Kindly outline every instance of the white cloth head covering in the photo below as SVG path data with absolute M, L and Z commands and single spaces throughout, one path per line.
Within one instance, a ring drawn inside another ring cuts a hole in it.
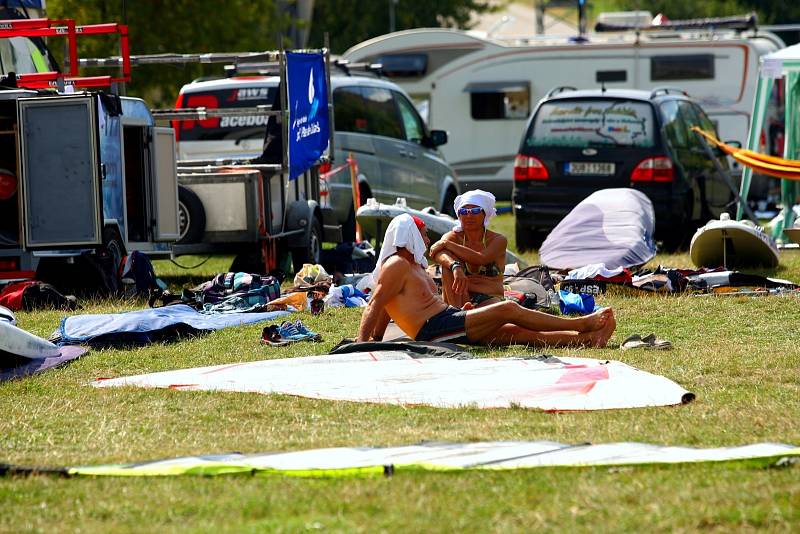
M 376 267 L 372 274 L 374 280 L 377 280 L 378 275 L 383 264 L 388 258 L 396 253 L 398 248 L 404 248 L 413 254 L 415 261 L 425 269 L 428 265 L 425 257 L 426 247 L 419 230 L 416 225 L 412 217 L 408 214 L 403 214 L 392 219 L 387 228 Z
M 494 194 L 478 189 L 467 192 L 456 197 L 454 201 L 454 210 L 456 214 L 460 208 L 466 205 L 473 205 L 481 207 L 485 213 L 484 226 L 488 227 L 490 219 L 496 215 L 495 202 L 496 200 Z M 461 223 L 459 219 L 453 230 L 459 232 L 463 230 Z

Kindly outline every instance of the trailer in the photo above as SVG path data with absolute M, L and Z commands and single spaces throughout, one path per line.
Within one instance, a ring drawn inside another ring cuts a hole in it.
M 62 37 L 67 39 L 67 64 L 62 72 L 39 61 L 37 72 L 22 72 L 7 76 L 2 85 L 16 84 L 17 89 L 0 91 L 0 214 L 0 283 L 34 277 L 45 280 L 63 274 L 65 266 L 78 264 L 84 259 L 103 258 L 110 275 L 114 276 L 123 257 L 133 249 L 157 256 L 171 256 L 171 245 L 179 237 L 177 174 L 173 128 L 158 126 L 144 101 L 94 89 L 128 81 L 127 26 L 116 24 L 77 26 L 73 20 L 17 19 L 0 21 L 0 40 L 18 37 Z M 88 35 L 116 35 L 119 40 L 123 68 L 120 76 L 79 76 L 76 37 Z
M 273 159 L 253 158 L 178 161 L 179 241 L 173 248 L 174 255 L 224 253 L 236 255 L 232 269 L 253 272 L 268 272 L 285 268 L 288 254 L 296 271 L 305 263 L 319 263 L 323 241 L 340 242 L 342 235 L 331 208 L 320 201 L 319 165 L 330 161 L 333 145 L 329 55 L 327 49 L 300 51 L 300 55 L 321 57 L 325 67 L 316 77 L 306 78 L 303 96 L 312 99 L 308 88 L 313 85 L 324 106 L 319 112 L 330 126 L 317 133 L 324 137 L 318 159 L 309 165 L 297 176 L 289 176 L 292 163 L 291 143 L 283 140 L 296 137 L 304 127 L 295 107 L 289 105 L 290 62 L 286 51 L 227 53 L 130 55 L 130 65 L 176 64 L 197 62 L 233 65 L 241 69 L 253 63 L 278 77 L 279 96 L 273 106 L 258 106 L 223 109 L 202 107 L 150 110 L 158 121 L 238 120 L 244 117 L 268 117 L 267 126 L 281 139 L 279 153 Z M 82 66 L 123 68 L 123 57 L 81 59 Z

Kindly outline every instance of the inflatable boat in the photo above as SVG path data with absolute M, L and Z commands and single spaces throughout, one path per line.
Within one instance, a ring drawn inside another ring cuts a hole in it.
M 713 268 L 721 266 L 728 268 L 755 267 L 776 267 L 779 263 L 779 252 L 776 242 L 759 227 L 749 221 L 732 221 L 727 213 L 722 213 L 720 220 L 713 220 L 697 230 L 691 241 L 690 248 L 690 256 L 692 261 L 696 266 Z

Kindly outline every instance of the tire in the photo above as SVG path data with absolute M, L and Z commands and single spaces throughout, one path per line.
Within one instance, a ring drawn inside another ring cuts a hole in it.
M 295 272 L 299 271 L 305 263 L 318 264 L 320 263 L 322 244 L 322 227 L 318 218 L 314 217 L 309 233 L 308 241 L 301 247 L 292 247 L 291 250 L 293 267 Z
M 516 247 L 518 252 L 521 252 L 538 249 L 542 244 L 546 236 L 544 233 L 534 228 L 527 227 L 517 222 L 515 225 L 515 231 Z
M 206 222 L 205 211 L 202 203 L 198 196 L 191 190 L 179 185 L 179 238 L 178 243 L 184 244 L 201 242 L 204 234 Z
M 684 210 L 679 219 L 669 226 L 669 233 L 662 236 L 662 244 L 665 252 L 671 253 L 675 253 L 685 248 L 696 227 L 691 218 L 693 202 L 693 197 L 688 195 L 684 203 Z
M 102 252 L 106 254 L 111 258 L 111 262 L 117 272 L 118 272 L 123 258 L 126 254 L 125 248 L 120 235 L 117 229 L 112 227 L 108 227 L 104 229 L 102 234 L 103 240 Z
M 453 188 L 449 188 L 444 198 L 443 204 L 440 210 L 440 212 L 448 215 L 456 219 L 456 215 L 454 207 L 454 202 L 457 195 Z

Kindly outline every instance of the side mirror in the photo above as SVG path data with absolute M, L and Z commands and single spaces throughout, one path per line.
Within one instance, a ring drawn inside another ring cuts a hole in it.
M 430 143 L 432 147 L 437 147 L 446 144 L 448 141 L 448 135 L 446 131 L 442 130 L 430 130 Z

